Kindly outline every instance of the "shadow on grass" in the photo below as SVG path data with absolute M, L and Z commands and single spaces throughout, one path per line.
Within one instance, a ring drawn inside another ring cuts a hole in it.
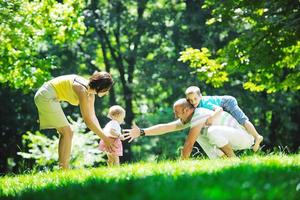
M 300 182 L 300 166 L 289 167 L 275 166 L 266 166 L 240 165 L 235 167 L 229 167 L 212 173 L 200 172 L 189 174 L 184 174 L 176 176 L 162 174 L 144 177 L 124 179 L 118 180 L 114 179 L 110 180 L 104 180 L 100 177 L 89 178 L 85 181 L 80 183 L 72 182 L 65 186 L 60 186 L 48 185 L 42 189 L 36 190 L 31 189 L 23 192 L 17 196 L 0 197 L 2 199 L 26 199 L 30 200 L 39 199 L 48 200 L 61 199 L 84 200 L 101 199 L 105 200 L 124 199 L 136 200 L 140 199 L 147 200 L 161 199 L 184 200 L 215 199 L 295 199 L 300 199 L 300 191 L 296 189 Z

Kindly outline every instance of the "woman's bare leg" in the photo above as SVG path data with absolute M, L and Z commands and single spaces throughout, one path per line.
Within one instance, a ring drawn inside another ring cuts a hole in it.
M 60 135 L 59 140 L 58 155 L 59 153 L 59 167 L 63 169 L 68 169 L 69 167 L 69 163 L 71 152 L 72 141 L 73 133 L 70 126 L 64 126 L 66 127 L 57 128 L 57 132 L 58 131 Z

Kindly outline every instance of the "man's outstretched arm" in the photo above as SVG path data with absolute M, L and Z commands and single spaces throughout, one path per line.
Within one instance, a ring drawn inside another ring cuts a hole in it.
M 186 126 L 181 123 L 180 120 L 178 120 L 168 123 L 155 125 L 144 129 L 140 129 L 137 125 L 133 125 L 132 129 L 128 129 L 124 130 L 125 134 L 124 133 L 125 139 L 130 139 L 129 142 L 130 142 L 141 135 L 141 130 L 143 131 L 145 136 L 152 136 L 165 134 L 171 132 L 177 131 L 186 128 Z
M 185 128 L 183 124 L 178 120 L 168 123 L 155 125 L 147 128 L 143 129 L 145 131 L 145 135 L 148 136 L 160 135 L 184 129 Z

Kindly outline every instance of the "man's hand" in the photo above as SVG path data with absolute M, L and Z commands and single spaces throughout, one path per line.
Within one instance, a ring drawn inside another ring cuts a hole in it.
M 122 134 L 125 136 L 125 139 L 130 139 L 129 142 L 130 142 L 134 139 L 139 137 L 140 135 L 140 128 L 134 123 L 133 122 L 132 129 L 126 129 L 122 131 L 126 134 Z
M 181 150 L 181 153 L 180 160 L 187 160 L 189 157 L 185 155 L 184 154 L 183 150 Z

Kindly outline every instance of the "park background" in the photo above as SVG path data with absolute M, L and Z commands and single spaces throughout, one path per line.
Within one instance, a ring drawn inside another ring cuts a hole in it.
M 108 121 L 107 112 L 111 105 L 119 104 L 126 109 L 126 125 L 122 128 L 128 128 L 134 120 L 140 127 L 144 127 L 173 120 L 172 106 L 175 100 L 184 97 L 184 91 L 188 86 L 195 85 L 200 87 L 204 95 L 231 95 L 236 97 L 240 106 L 264 137 L 264 145 L 261 153 L 271 154 L 275 152 L 298 153 L 300 142 L 300 65 L 300 3 L 296 0 L 247 1 L 243 0 L 232 1 L 200 0 L 115 0 L 111 1 L 97 0 L 69 0 L 63 1 L 45 0 L 41 1 L 15 0 L 0 0 L 0 142 L 0 174 L 19 173 L 34 170 L 51 170 L 57 166 L 57 134 L 54 130 L 38 132 L 38 118 L 33 99 L 35 93 L 42 84 L 53 77 L 66 74 L 77 74 L 87 77 L 95 71 L 107 71 L 111 73 L 116 83 L 108 96 L 96 100 L 95 105 L 97 116 L 102 126 Z M 185 131 L 158 137 L 142 138 L 132 143 L 124 142 L 125 154 L 122 159 L 122 163 L 129 163 L 141 161 L 177 160 L 186 135 Z M 97 149 L 98 137 L 87 130 L 80 116 L 79 108 L 62 103 L 64 111 L 70 118 L 75 132 L 71 163 L 74 168 L 105 166 L 103 156 Z

